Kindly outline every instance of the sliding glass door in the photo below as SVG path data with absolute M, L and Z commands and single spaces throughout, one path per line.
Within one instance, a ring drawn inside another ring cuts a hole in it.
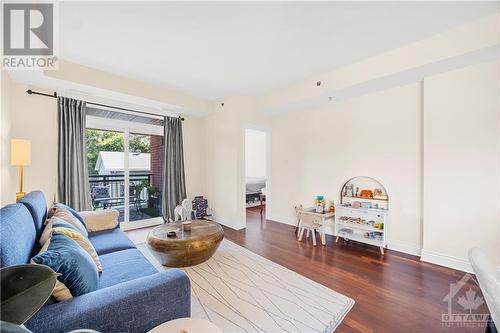
M 121 222 L 125 221 L 125 195 L 124 191 L 125 187 L 125 168 L 124 147 L 125 137 L 123 132 L 110 131 L 95 129 L 86 129 L 87 147 L 87 157 L 89 178 L 90 190 L 93 208 L 97 210 L 113 207 L 120 211 L 119 220 Z
M 130 149 L 129 168 L 130 198 L 129 209 L 129 221 L 146 220 L 161 217 L 162 177 L 163 155 L 163 137 L 156 135 L 130 133 L 129 138 L 129 151 Z
M 134 116 L 129 116 L 128 120 L 111 121 L 105 117 L 99 117 L 87 112 L 87 156 L 90 190 L 94 210 L 113 208 L 119 211 L 119 220 L 121 228 L 128 229 L 164 223 L 161 214 L 163 155 L 163 128 L 157 120 L 152 124 L 143 123 L 150 118 Z

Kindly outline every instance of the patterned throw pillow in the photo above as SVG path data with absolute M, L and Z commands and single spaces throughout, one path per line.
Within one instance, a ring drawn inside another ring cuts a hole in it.
M 51 218 L 56 208 L 62 208 L 66 209 L 75 217 L 86 227 L 85 222 L 79 212 L 78 212 L 72 208 L 62 203 L 58 203 L 54 202 L 48 211 L 48 215 L 47 218 Z
M 54 209 L 52 217 L 56 217 L 61 219 L 77 228 L 84 236 L 88 238 L 88 232 L 86 228 L 83 223 L 80 222 L 79 219 L 74 216 L 70 211 L 65 208 L 56 208 Z
M 54 217 L 55 220 L 52 225 L 52 234 L 57 233 L 62 234 L 72 239 L 88 253 L 91 257 L 95 264 L 97 268 L 98 272 L 102 272 L 102 266 L 100 260 L 94 247 L 90 241 L 80 233 L 78 229 L 71 225 L 66 223 L 59 219 Z
M 77 242 L 92 258 L 96 265 L 98 272 L 102 272 L 102 266 L 99 258 L 97 254 L 95 249 L 90 241 L 85 237 L 81 233 L 77 228 L 61 219 L 54 216 L 46 221 L 45 228 L 40 238 L 39 242 L 42 247 L 47 247 L 50 243 L 50 239 L 54 231 L 65 235 L 71 238 Z
M 56 300 L 63 301 L 97 290 L 98 284 L 98 273 L 94 262 L 89 254 L 85 251 L 72 239 L 62 234 L 54 233 L 51 238 L 50 243 L 47 247 L 45 252 L 42 251 L 30 260 L 34 263 L 49 266 L 56 272 L 60 274 L 57 278 L 58 281 L 53 294 Z

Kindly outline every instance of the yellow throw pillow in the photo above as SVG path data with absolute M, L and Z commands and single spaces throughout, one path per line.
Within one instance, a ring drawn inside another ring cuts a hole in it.
M 76 231 L 69 228 L 55 226 L 52 230 L 54 232 L 62 234 L 72 239 L 90 255 L 96 265 L 98 272 L 102 272 L 102 265 L 98 256 L 95 249 L 89 240 L 80 233 Z

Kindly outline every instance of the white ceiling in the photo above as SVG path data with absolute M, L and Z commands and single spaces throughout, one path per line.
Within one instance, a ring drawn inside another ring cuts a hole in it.
M 172 88 L 206 99 L 219 100 L 230 94 L 256 95 L 334 69 L 447 30 L 498 11 L 499 2 L 284 2 L 67 2 L 60 2 L 60 58 L 96 68 Z

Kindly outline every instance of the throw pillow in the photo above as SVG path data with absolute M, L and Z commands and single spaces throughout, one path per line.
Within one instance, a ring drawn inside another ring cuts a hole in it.
M 51 239 L 46 252 L 40 253 L 32 258 L 32 262 L 50 267 L 56 272 L 62 275 L 57 276 L 58 282 L 54 291 L 53 295 L 59 302 L 97 290 L 98 284 L 98 273 L 96 267 L 89 254 L 82 249 L 74 240 L 62 234 L 54 233 Z
M 77 228 L 85 237 L 88 237 L 88 233 L 84 225 L 65 208 L 55 208 L 52 217 L 56 217 L 61 219 Z
M 54 217 L 50 220 L 54 220 L 52 227 L 52 234 L 57 233 L 62 234 L 72 239 L 88 253 L 91 257 L 96 266 L 98 272 L 102 272 L 102 265 L 98 256 L 95 249 L 92 244 L 87 238 L 82 235 L 78 229 L 68 223 L 64 223 L 61 219 Z
M 118 224 L 118 220 L 119 214 L 118 210 L 114 209 L 105 209 L 107 210 L 91 211 L 84 211 L 80 213 L 85 222 L 88 231 L 92 232 L 105 230 L 117 228 Z
M 48 218 L 52 217 L 53 214 L 56 208 L 63 208 L 67 210 L 75 217 L 85 226 L 85 223 L 81 215 L 77 211 L 70 207 L 62 203 L 53 203 L 51 207 L 48 211 Z
M 50 238 L 52 234 L 52 223 L 53 225 L 52 219 L 48 219 L 45 223 L 45 227 L 39 240 L 39 244 L 43 247 L 47 242 Z

